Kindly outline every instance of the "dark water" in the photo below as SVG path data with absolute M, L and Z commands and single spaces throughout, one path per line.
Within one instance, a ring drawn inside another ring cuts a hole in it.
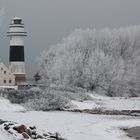
M 128 133 L 128 136 L 132 137 L 138 140 L 140 140 L 140 127 L 135 127 L 131 128 L 125 131 Z

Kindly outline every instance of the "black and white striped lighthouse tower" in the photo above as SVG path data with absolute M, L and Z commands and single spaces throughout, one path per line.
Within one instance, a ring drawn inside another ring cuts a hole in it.
M 15 76 L 16 83 L 20 82 L 24 82 L 26 78 L 25 66 L 24 49 L 24 39 L 26 35 L 27 37 L 27 33 L 24 30 L 24 24 L 22 23 L 22 19 L 17 17 L 14 17 L 11 21 L 10 25 L 9 26 L 9 32 L 7 32 L 7 36 L 10 37 L 10 54 L 9 52 L 10 69 L 11 71 Z

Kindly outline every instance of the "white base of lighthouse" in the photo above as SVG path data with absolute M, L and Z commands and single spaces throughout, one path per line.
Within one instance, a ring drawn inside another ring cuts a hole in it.
M 18 82 L 24 82 L 26 79 L 25 65 L 25 63 L 23 62 L 10 62 L 10 68 L 11 72 L 15 75 L 15 81 Z
M 10 69 L 13 74 L 26 74 L 25 71 L 25 63 L 23 62 L 10 62 Z

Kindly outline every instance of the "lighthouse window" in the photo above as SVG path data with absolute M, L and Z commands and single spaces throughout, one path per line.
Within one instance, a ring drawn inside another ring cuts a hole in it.
M 10 46 L 10 61 L 16 61 L 14 62 L 24 61 L 24 46 Z
M 15 21 L 14 19 L 14 24 L 21 24 L 21 19 L 16 19 Z

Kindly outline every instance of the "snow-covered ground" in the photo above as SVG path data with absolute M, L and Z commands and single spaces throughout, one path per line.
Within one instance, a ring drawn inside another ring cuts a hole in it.
M 21 106 L 16 104 L 12 104 L 9 102 L 10 101 L 2 97 L 0 97 L 0 112 L 1 112 L 5 111 L 3 112 L 8 111 L 25 111 L 24 107 Z
M 93 99 L 93 101 L 89 100 L 91 101 L 78 102 L 80 101 L 73 101 L 71 102 L 75 105 L 74 109 L 90 109 L 101 108 L 107 110 L 140 110 L 140 97 L 133 98 L 117 97 L 106 97 L 94 94 L 92 95 L 91 95 Z
M 17 122 L 18 123 L 33 126 L 37 126 L 37 128 L 41 130 L 45 130 L 54 133 L 52 132 L 57 132 L 59 133 L 68 140 L 130 140 L 130 138 L 126 137 L 125 133 L 119 129 L 122 127 L 129 127 L 138 126 L 140 123 L 140 117 L 119 116 L 114 116 L 96 115 L 80 113 L 62 112 L 57 111 L 53 112 L 44 112 L 40 111 L 40 112 L 36 111 L 28 112 L 17 112 L 20 111 L 25 108 L 15 105 L 9 103 L 6 99 L 0 98 L 0 119 Z M 1 127 L 0 129 L 0 140 L 12 140 L 3 132 L 1 132 Z M 106 101 L 110 99 L 108 98 L 102 99 L 98 97 L 95 97 L 99 100 L 104 100 Z M 88 100 L 86 104 L 89 104 Z M 89 105 L 85 106 L 88 107 Z M 93 104 L 94 106 L 94 101 Z
M 120 140 L 129 140 L 129 138 L 126 138 L 125 133 L 118 128 L 122 127 L 126 127 L 137 126 L 140 122 L 140 118 L 136 118 L 123 116 L 106 116 L 98 115 L 82 114 L 78 113 L 58 112 L 29 112 L 25 113 L 11 112 L 3 112 L 1 113 L 0 114 L 0 118 L 7 120 L 16 121 L 16 122 L 34 126 L 35 125 L 40 129 L 42 129 L 51 132 L 59 132 L 61 135 L 69 140 Z

